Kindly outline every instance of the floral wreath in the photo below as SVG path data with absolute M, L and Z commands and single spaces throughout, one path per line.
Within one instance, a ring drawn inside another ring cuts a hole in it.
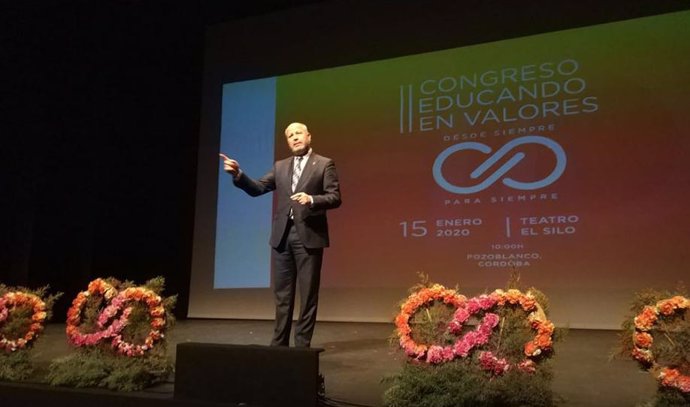
M 516 364 L 517 369 L 530 373 L 536 372 L 536 358 L 552 348 L 553 340 L 554 324 L 546 318 L 544 311 L 531 292 L 525 294 L 515 288 L 507 291 L 499 289 L 488 295 L 484 294 L 467 300 L 453 290 L 448 290 L 439 285 L 435 285 L 431 288 L 425 288 L 410 296 L 401 307 L 401 311 L 396 320 L 401 346 L 407 355 L 431 364 L 437 364 L 451 361 L 456 358 L 466 358 L 474 348 L 484 345 L 488 342 L 494 328 L 498 325 L 499 317 L 496 313 L 486 312 L 497 306 L 518 305 L 528 313 L 527 317 L 530 327 L 537 333 L 533 339 L 524 344 L 525 359 Z M 482 311 L 485 312 L 483 317 L 475 329 L 458 338 L 452 345 L 445 346 L 418 344 L 412 340 L 409 319 L 420 307 L 435 300 L 456 306 L 456 311 L 448 326 L 449 332 L 457 335 L 461 332 L 464 325 L 472 316 Z M 489 351 L 482 351 L 478 358 L 481 368 L 498 376 L 511 369 L 512 365 L 504 358 L 499 358 Z
M 633 343 L 632 356 L 638 361 L 650 370 L 655 372 L 655 376 L 663 386 L 668 387 L 675 388 L 685 393 L 690 393 L 690 376 L 684 375 L 677 369 L 657 365 L 651 349 L 653 342 L 653 337 L 650 332 L 658 320 L 660 316 L 670 316 L 679 311 L 690 308 L 690 299 L 680 296 L 674 296 L 674 297 L 658 301 L 656 304 L 645 306 L 639 314 L 634 319 Z
M 437 301 L 457 308 L 466 302 L 466 297 L 458 294 L 455 290 L 446 288 L 439 284 L 434 284 L 430 287 L 425 287 L 418 291 L 411 294 L 404 303 L 400 307 L 401 311 L 395 319 L 395 323 L 398 333 L 400 346 L 408 356 L 412 357 L 418 360 L 433 358 L 433 352 L 436 352 L 438 347 L 418 343 L 413 340 L 411 336 L 411 328 L 409 325 L 410 318 L 422 307 Z M 431 350 L 431 355 L 426 354 Z
M 87 290 L 80 292 L 73 301 L 72 306 L 68 311 L 66 332 L 71 343 L 79 347 L 92 346 L 106 339 L 111 339 L 111 344 L 120 354 L 128 356 L 143 356 L 146 351 L 151 349 L 157 341 L 164 337 L 162 330 L 166 327 L 165 312 L 161 297 L 152 290 L 144 287 L 130 287 L 118 293 L 115 287 L 104 280 L 99 278 L 90 283 Z M 135 344 L 127 342 L 122 338 L 121 332 L 127 325 L 133 307 L 124 307 L 131 302 L 141 302 L 146 305 L 150 319 L 150 329 L 143 344 Z M 96 324 L 102 330 L 92 333 L 82 333 L 79 328 L 82 323 L 82 313 L 90 296 L 101 295 L 109 303 L 98 316 Z
M 32 309 L 31 323 L 28 330 L 23 336 L 16 339 L 8 339 L 0 332 L 0 348 L 8 352 L 13 352 L 17 350 L 26 348 L 31 342 L 35 340 L 43 329 L 43 324 L 47 317 L 46 306 L 45 302 L 38 295 L 20 291 L 15 291 L 7 293 L 0 298 L 0 325 L 6 321 L 12 309 L 25 306 Z

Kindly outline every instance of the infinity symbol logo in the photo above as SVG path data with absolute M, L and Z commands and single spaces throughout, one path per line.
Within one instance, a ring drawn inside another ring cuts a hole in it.
M 567 160 L 564 149 L 556 142 L 546 137 L 530 135 L 510 141 L 497 151 L 470 174 L 471 179 L 476 179 L 499 160 L 510 152 L 513 148 L 525 144 L 539 144 L 549 148 L 556 156 L 556 165 L 552 172 L 542 180 L 531 182 L 522 182 L 509 178 L 505 178 L 501 181 L 510 188 L 522 190 L 533 190 L 545 187 L 556 181 L 564 172 Z M 438 185 L 450 192 L 458 194 L 469 194 L 481 191 L 487 188 L 502 177 L 525 157 L 524 153 L 518 152 L 482 182 L 478 185 L 465 187 L 454 185 L 447 181 L 442 172 L 443 164 L 447 158 L 458 151 L 469 150 L 475 150 L 487 154 L 491 153 L 491 148 L 484 144 L 476 142 L 467 142 L 453 145 L 441 152 L 434 162 L 433 169 L 433 176 Z

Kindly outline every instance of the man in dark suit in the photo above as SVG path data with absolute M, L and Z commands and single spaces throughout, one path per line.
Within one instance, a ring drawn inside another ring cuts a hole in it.
M 251 196 L 257 196 L 273 191 L 277 194 L 270 244 L 272 248 L 272 277 L 276 308 L 275 328 L 271 346 L 288 346 L 295 298 L 296 286 L 299 290 L 300 298 L 299 318 L 295 327 L 294 342 L 296 347 L 310 347 L 316 319 L 321 268 L 324 248 L 329 246 L 329 238 L 326 211 L 340 206 L 341 200 L 338 178 L 333 160 L 314 153 L 311 147 L 311 134 L 303 123 L 292 123 L 284 131 L 293 156 L 276 162 L 272 170 L 257 180 L 251 178 L 241 171 L 239 163 L 223 154 L 224 170 L 232 175 L 234 184 Z

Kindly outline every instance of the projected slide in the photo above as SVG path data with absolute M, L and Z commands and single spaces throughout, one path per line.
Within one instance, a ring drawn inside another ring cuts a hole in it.
M 335 160 L 341 182 L 343 206 L 329 214 L 332 247 L 326 250 L 322 281 L 324 287 L 401 287 L 416 282 L 418 270 L 430 274 L 436 282 L 493 288 L 505 284 L 507 271 L 514 270 L 541 287 L 555 286 L 577 288 L 642 286 L 689 269 L 690 223 L 687 206 L 690 198 L 690 57 L 690 13 L 684 12 L 343 67 L 224 85 L 221 130 L 221 150 L 237 159 L 248 174 L 258 178 L 271 168 L 272 161 L 288 155 L 282 130 L 292 121 L 306 122 L 312 134 L 314 150 Z M 228 175 L 219 174 L 214 288 L 269 287 L 270 279 L 268 235 L 271 222 L 272 197 L 251 198 L 233 187 Z

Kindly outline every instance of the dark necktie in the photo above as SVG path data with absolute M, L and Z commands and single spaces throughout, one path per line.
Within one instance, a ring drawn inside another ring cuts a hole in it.
M 302 164 L 303 156 L 298 156 L 294 158 L 296 159 L 295 165 L 293 169 L 292 182 L 291 184 L 292 192 L 295 192 L 297 184 L 301 175 L 302 171 Z

